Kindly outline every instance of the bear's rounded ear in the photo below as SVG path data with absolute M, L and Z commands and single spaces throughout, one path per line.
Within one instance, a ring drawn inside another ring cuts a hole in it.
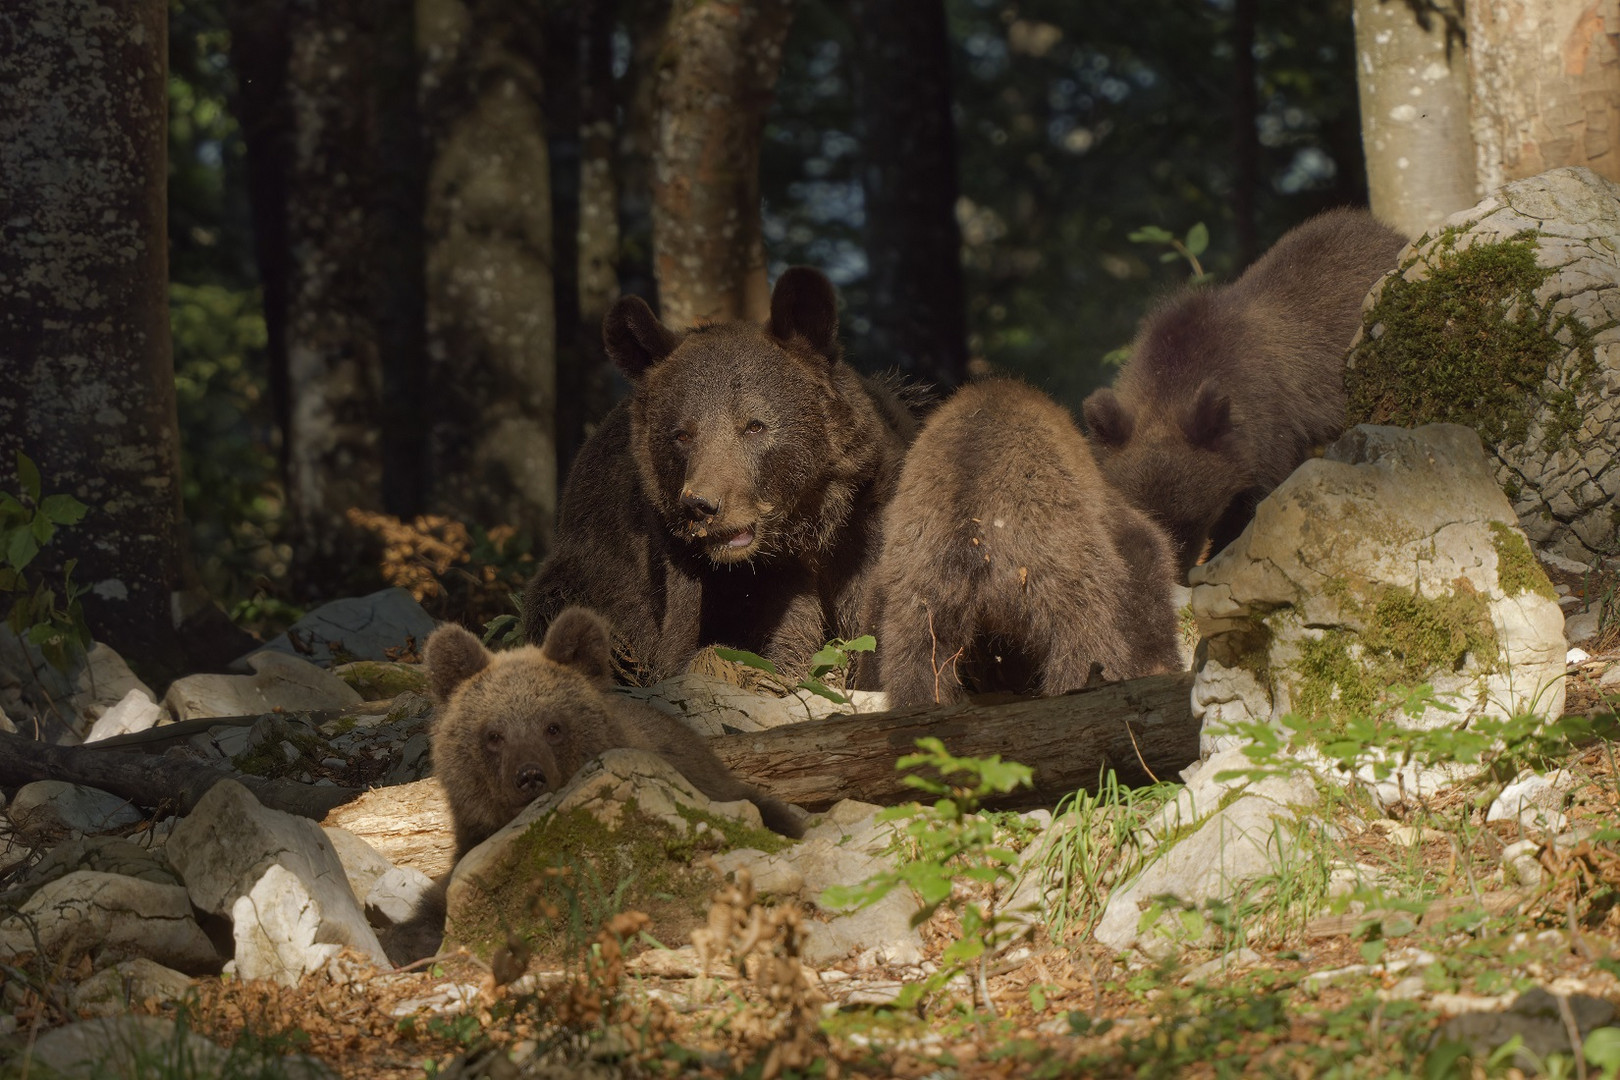
M 819 270 L 803 266 L 789 268 L 779 277 L 771 298 L 771 309 L 768 332 L 780 340 L 786 341 L 796 336 L 802 338 L 815 352 L 835 363 L 841 356 L 838 341 L 837 298 L 831 282 Z
M 1082 411 L 1087 428 L 1094 439 L 1107 446 L 1114 447 L 1121 446 L 1129 440 L 1134 428 L 1134 420 L 1112 389 L 1104 387 L 1095 391 L 1085 399 Z
M 595 681 L 608 682 L 612 678 L 611 647 L 608 625 L 600 616 L 583 607 L 572 606 L 563 610 L 550 625 L 541 647 L 545 656 L 554 662 L 578 671 Z
M 441 702 L 447 701 L 455 689 L 489 665 L 491 655 L 475 636 L 459 625 L 445 624 L 438 627 L 429 637 L 424 649 L 424 655 L 430 689 L 434 697 Z
M 1212 450 L 1221 439 L 1232 430 L 1230 401 L 1214 381 L 1207 381 L 1201 385 L 1195 401 L 1183 414 L 1181 422 L 1184 434 L 1193 446 Z
M 632 381 L 637 380 L 650 367 L 665 359 L 679 343 L 680 335 L 666 327 L 658 320 L 644 300 L 635 296 L 625 296 L 617 302 L 603 319 L 603 337 L 606 354 Z

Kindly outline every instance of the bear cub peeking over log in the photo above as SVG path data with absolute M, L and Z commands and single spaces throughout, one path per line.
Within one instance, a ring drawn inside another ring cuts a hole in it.
M 1362 210 L 1338 209 L 1312 218 L 1285 235 L 1234 283 L 1220 287 L 1192 287 L 1172 297 L 1146 317 L 1113 388 L 1096 390 L 1084 403 L 1084 416 L 1105 475 L 1136 505 L 1152 514 L 1169 531 L 1182 577 L 1209 549 L 1212 555 L 1238 536 L 1252 517 L 1255 505 L 1319 447 L 1341 434 L 1345 425 L 1344 356 L 1360 324 L 1362 301 L 1378 278 L 1395 266 L 1406 239 Z
M 645 749 L 660 754 L 706 796 L 717 801 L 750 800 L 758 807 L 766 827 L 790 837 L 803 835 L 799 816 L 785 804 L 738 780 L 714 755 L 703 738 L 676 718 L 612 692 L 609 630 L 597 615 L 579 607 L 559 613 L 541 644 L 491 654 L 473 634 L 456 625 L 442 625 L 427 639 L 425 658 L 431 692 L 441 705 L 430 736 L 433 770 L 446 791 L 456 840 L 456 860 L 509 822 L 538 796 L 561 789 L 591 758 L 611 748 Z
M 877 556 L 879 511 L 888 498 L 917 420 L 896 391 L 881 381 L 864 379 L 841 360 L 834 288 L 820 272 L 802 267 L 786 270 L 776 284 L 766 325 L 737 322 L 677 331 L 663 325 L 639 297 L 622 298 L 603 320 L 606 352 L 633 383 L 630 399 L 614 409 L 582 448 L 563 492 L 555 550 L 526 590 L 524 612 L 527 637 L 538 643 L 564 608 L 579 603 L 609 619 L 631 668 L 657 679 L 679 673 L 701 646 L 719 643 L 760 653 L 785 671 L 800 671 L 830 636 L 856 637 L 865 581 Z
M 1180 669 L 1171 549 L 1161 529 L 1108 485 L 1068 411 L 1034 388 L 1010 379 L 968 384 L 940 406 L 923 427 L 904 463 L 895 497 L 885 514 L 883 554 L 873 580 L 878 678 L 893 707 L 958 701 L 969 691 L 1008 690 L 1052 696 L 1085 686 L 1094 662 L 1111 681 Z

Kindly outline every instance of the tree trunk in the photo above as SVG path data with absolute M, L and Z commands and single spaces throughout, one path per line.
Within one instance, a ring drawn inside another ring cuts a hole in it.
M 612 373 L 602 342 L 602 320 L 620 294 L 617 266 L 621 236 L 618 217 L 618 188 L 615 165 L 616 90 L 611 67 L 616 4 L 611 0 L 586 0 L 581 22 L 579 119 L 580 125 L 577 272 L 578 325 L 572 364 L 559 365 L 559 439 L 563 469 L 612 404 Z
M 1467 3 L 1468 58 L 1477 179 L 1482 192 L 1492 191 L 1504 183 L 1564 165 L 1584 165 L 1611 180 L 1620 182 L 1620 10 L 1613 0 L 1494 0 Z
M 92 633 L 155 677 L 174 674 L 182 662 L 170 603 L 183 578 L 179 450 L 167 297 L 166 196 L 167 82 L 167 7 L 164 0 L 134 0 L 114 8 L 58 0 L 0 6 L 0 259 L 0 474 L 8 491 L 16 450 L 28 453 L 43 474 L 45 491 L 75 495 L 90 507 L 80 524 L 58 531 L 29 568 L 29 579 L 58 586 L 66 559 L 78 558 L 73 581 L 93 588 L 83 606 Z
M 871 286 L 869 352 L 942 389 L 959 385 L 967 374 L 964 283 L 961 266 L 961 237 L 955 211 L 958 197 L 956 137 L 952 109 L 950 59 L 943 0 L 853 0 L 856 48 L 852 72 L 861 143 L 866 248 Z
M 289 263 L 287 361 L 290 413 L 287 433 L 288 495 L 294 529 L 294 577 L 302 594 L 314 600 L 347 591 L 365 573 L 364 543 L 345 515 L 350 508 L 383 510 L 382 400 L 384 380 L 380 332 L 372 300 L 372 275 L 400 269 L 379 267 L 371 245 L 376 232 L 371 199 L 375 189 L 375 137 L 371 112 L 376 41 L 367 31 L 363 0 L 293 0 L 288 23 L 290 49 L 287 85 L 294 125 L 287 187 Z
M 781 65 L 783 47 L 792 17 L 793 0 L 754 0 L 750 3 L 716 3 L 705 0 L 674 0 L 659 72 L 659 129 L 653 186 L 654 261 L 663 321 L 679 327 L 746 319 L 763 322 L 769 312 L 769 294 L 760 215 L 759 155 L 766 113 Z
M 429 391 L 434 417 L 431 440 L 432 507 L 487 526 L 510 523 L 548 545 L 557 498 L 555 325 L 552 271 L 552 226 L 547 141 L 542 104 L 542 11 L 518 0 L 417 0 L 423 107 L 429 142 L 427 284 Z
M 1122 783 L 1133 786 L 1178 778 L 1179 771 L 1199 758 L 1199 724 L 1191 715 L 1192 672 L 1130 680 L 1053 698 L 1027 698 L 911 708 L 888 713 L 841 716 L 715 739 L 711 745 L 722 761 L 739 776 L 782 799 L 815 810 L 845 798 L 888 804 L 916 798 L 916 789 L 905 786 L 893 763 L 913 750 L 917 737 L 937 736 L 954 755 L 981 757 L 996 753 L 1034 767 L 1034 788 L 1014 795 L 1013 803 L 1050 806 L 1077 789 L 1094 790 L 1104 769 L 1112 769 Z
M 641 297 L 658 310 L 657 281 L 653 266 L 653 178 L 659 126 L 658 90 L 660 79 L 659 61 L 669 27 L 670 0 L 621 0 L 620 5 L 630 46 L 629 67 L 620 83 L 619 104 L 621 119 L 617 150 L 619 216 L 621 247 L 618 265 L 621 290 Z
M 1460 4 L 1418 14 L 1400 0 L 1356 0 L 1354 9 L 1360 110 L 1371 207 L 1376 217 L 1414 239 L 1476 201 L 1473 136 L 1469 126 L 1468 71 Z

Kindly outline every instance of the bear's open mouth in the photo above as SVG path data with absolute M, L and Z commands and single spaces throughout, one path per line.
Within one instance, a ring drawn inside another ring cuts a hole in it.
M 737 529 L 721 530 L 711 528 L 703 531 L 701 540 L 709 557 L 716 562 L 723 563 L 748 559 L 757 547 L 757 529 L 751 525 Z

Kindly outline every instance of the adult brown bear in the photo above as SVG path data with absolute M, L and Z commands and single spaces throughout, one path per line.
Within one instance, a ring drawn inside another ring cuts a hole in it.
M 580 452 L 563 493 L 555 549 L 525 592 L 526 635 L 537 643 L 563 608 L 577 603 L 602 613 L 614 628 L 617 648 L 632 667 L 655 678 L 679 672 L 700 647 L 716 643 L 755 651 L 787 671 L 801 671 L 828 637 L 858 635 L 864 584 L 877 555 L 879 512 L 888 499 L 916 421 L 898 393 L 880 381 L 864 379 L 841 360 L 834 288 L 821 273 L 795 267 L 780 276 L 765 325 L 737 322 L 677 331 L 662 325 L 640 298 L 622 298 L 603 321 L 606 352 L 633 383 L 630 399 L 614 409 Z

